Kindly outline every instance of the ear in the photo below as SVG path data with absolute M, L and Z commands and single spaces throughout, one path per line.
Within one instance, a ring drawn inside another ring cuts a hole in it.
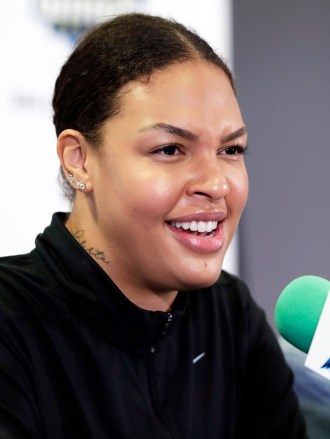
M 63 130 L 58 138 L 57 145 L 57 153 L 60 160 L 63 171 L 70 185 L 75 189 L 79 189 L 84 192 L 89 192 L 92 190 L 92 186 L 89 174 L 86 168 L 86 161 L 88 154 L 90 151 L 90 145 L 82 134 L 78 131 L 70 129 Z

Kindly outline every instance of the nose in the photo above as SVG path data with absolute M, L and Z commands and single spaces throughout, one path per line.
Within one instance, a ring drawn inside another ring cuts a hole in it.
M 230 190 L 230 187 L 228 179 L 219 159 L 216 159 L 216 161 L 211 163 L 208 161 L 200 161 L 195 167 L 187 186 L 187 194 L 190 196 L 205 198 L 212 200 L 218 200 L 226 197 Z

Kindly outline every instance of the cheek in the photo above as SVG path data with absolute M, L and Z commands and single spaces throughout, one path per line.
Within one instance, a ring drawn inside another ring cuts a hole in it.
M 141 178 L 130 185 L 130 189 L 127 189 L 126 200 L 130 205 L 135 214 L 144 217 L 152 218 L 161 215 L 166 215 L 173 207 L 179 198 L 181 193 L 179 188 L 174 179 L 169 178 L 165 176 L 159 175 L 146 178 Z
M 232 210 L 234 210 L 240 215 L 244 209 L 247 201 L 248 195 L 249 185 L 247 172 L 246 172 L 245 168 L 233 176 L 231 180 L 232 204 Z

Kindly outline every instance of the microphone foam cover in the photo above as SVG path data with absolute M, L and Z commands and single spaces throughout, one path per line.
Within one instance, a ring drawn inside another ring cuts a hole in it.
M 317 276 L 307 275 L 298 278 L 289 283 L 282 292 L 276 304 L 274 317 L 276 325 L 282 337 L 294 346 L 307 353 L 309 349 L 330 287 L 330 282 L 323 278 Z

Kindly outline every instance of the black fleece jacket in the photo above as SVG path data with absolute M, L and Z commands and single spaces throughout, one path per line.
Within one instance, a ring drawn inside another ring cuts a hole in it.
M 137 307 L 126 298 L 101 268 L 72 237 L 63 224 L 65 214 L 55 214 L 51 224 L 36 240 L 36 247 L 30 254 L 0 258 L 0 438 L 15 439 L 90 439 L 130 438 L 153 439 L 169 438 L 182 439 L 302 439 L 306 437 L 296 398 L 292 391 L 292 374 L 286 365 L 276 340 L 265 320 L 264 314 L 252 299 L 246 286 L 241 280 L 224 272 L 216 284 L 208 288 L 187 292 L 179 292 L 171 313 L 145 311 Z

